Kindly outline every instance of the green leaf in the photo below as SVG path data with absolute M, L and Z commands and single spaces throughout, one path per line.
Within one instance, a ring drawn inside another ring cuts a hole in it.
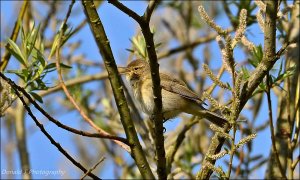
M 42 97 L 38 95 L 38 94 L 31 91 L 32 92 L 29 92 L 35 100 L 36 100 L 41 103 L 43 103 Z
M 33 25 L 33 27 L 29 41 L 28 45 L 29 47 L 28 51 L 28 55 L 30 55 L 32 51 L 32 50 L 35 46 L 36 41 L 39 34 L 40 24 L 39 24 L 36 30 L 34 27 Z
M 50 53 L 48 59 L 51 59 L 52 56 L 56 50 L 57 46 L 58 46 L 59 34 L 60 33 L 57 33 L 54 38 L 54 39 Z
M 72 31 L 72 28 L 68 29 L 67 28 L 65 32 L 64 33 L 63 40 L 62 38 L 61 46 L 63 46 L 67 41 L 75 32 L 76 31 Z
M 8 39 L 8 43 L 10 44 L 11 48 L 8 48 L 8 50 L 19 62 L 25 66 L 27 66 L 27 63 L 21 51 L 15 42 L 10 39 Z
M 130 49 L 126 49 L 128 48 L 124 49 L 132 53 L 134 53 L 134 50 Z
M 45 70 L 56 68 L 56 63 L 51 63 L 47 65 L 46 64 Z
M 73 68 L 72 67 L 62 63 L 60 63 L 61 68 L 69 69 Z
M 5 72 L 10 73 L 11 73 L 16 75 L 22 79 L 22 80 L 27 81 L 27 78 L 25 72 L 24 74 L 22 70 L 8 70 Z

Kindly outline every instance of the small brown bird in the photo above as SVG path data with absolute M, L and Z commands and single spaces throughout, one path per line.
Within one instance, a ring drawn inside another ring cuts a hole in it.
M 189 89 L 184 82 L 164 73 L 160 73 L 162 100 L 162 112 L 165 120 L 170 119 L 175 117 L 179 114 L 183 112 L 197 116 L 202 117 L 207 119 L 218 126 L 223 127 L 228 121 L 224 118 L 219 115 L 208 110 L 203 107 L 202 104 L 205 104 L 198 95 Z M 139 103 L 142 109 L 142 111 L 151 116 L 155 105 L 153 96 L 151 75 L 150 71 L 150 67 L 146 60 L 139 59 L 134 61 L 133 61 L 125 68 L 121 72 L 121 74 L 125 74 L 127 79 L 130 83 L 133 90 L 133 94 L 135 98 Z

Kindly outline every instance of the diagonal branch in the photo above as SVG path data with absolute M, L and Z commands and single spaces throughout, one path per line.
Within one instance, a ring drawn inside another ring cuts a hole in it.
M 139 23 L 143 23 L 143 21 L 142 17 L 138 15 L 138 14 L 127 7 L 117 0 L 107 0 L 109 1 L 107 2 L 112 4 L 119 9 Z
M 215 40 L 218 35 L 219 34 L 213 33 L 211 33 L 206 36 L 198 38 L 192 42 L 185 44 L 179 46 L 168 50 L 164 52 L 159 53 L 158 55 L 158 59 L 161 59 L 169 56 L 186 50 L 190 48 L 194 48 L 199 45 L 205 43 L 207 43 L 213 40 Z M 233 28 L 229 28 L 228 31 L 229 33 L 233 31 Z
M 156 6 L 159 4 L 160 0 L 152 0 L 154 1 L 149 1 L 149 3 L 145 12 L 143 16 L 144 20 L 149 23 L 151 18 L 151 16 Z
M 95 129 L 97 130 L 99 134 L 104 135 L 104 136 L 109 134 L 108 133 L 96 125 L 93 120 L 88 117 L 88 116 L 76 102 L 65 85 L 63 79 L 61 72 L 60 63 L 60 48 L 57 48 L 56 53 L 56 60 L 57 58 L 56 65 L 60 84 L 67 97 L 77 110 L 83 118 L 86 121 Z M 65 29 L 66 24 L 69 17 L 71 13 L 72 8 L 75 2 L 75 0 L 72 0 L 65 18 L 61 27 L 62 27 L 59 34 L 58 45 L 57 47 L 61 47 L 61 43 L 64 33 L 63 29 Z M 129 152 L 130 150 L 128 146 L 121 142 L 116 140 L 113 140 L 114 142 L 124 149 Z
M 133 17 L 132 14 L 136 14 L 131 10 L 129 11 L 127 7 L 123 5 L 118 1 L 109 0 L 109 2 L 128 15 L 137 21 L 141 28 L 146 44 L 149 61 L 151 73 L 152 83 L 153 87 L 152 87 L 155 106 L 151 116 L 151 120 L 154 120 L 154 129 L 155 135 L 154 139 L 155 141 L 156 157 L 157 171 L 159 179 L 167 179 L 166 164 L 165 150 L 164 143 L 164 137 L 163 133 L 164 129 L 163 124 L 162 104 L 161 88 L 160 84 L 159 67 L 158 60 L 156 52 L 153 38 L 153 34 L 150 29 L 149 23 L 151 16 L 153 10 L 158 1 L 152 2 L 151 0 L 146 11 L 142 17 Z
M 9 83 L 14 90 L 16 94 L 23 104 L 25 108 L 30 116 L 34 121 L 41 131 L 58 150 L 68 159 L 76 166 L 80 169 L 85 173 L 89 173 L 87 174 L 94 179 L 101 179 L 95 175 L 87 170 L 87 169 L 74 159 L 67 151 L 62 148 L 60 144 L 56 142 L 50 134 L 46 131 L 44 127 L 37 119 L 34 115 L 31 110 L 26 104 L 25 100 L 19 91 L 20 90 L 18 86 L 12 81 L 6 77 L 0 72 L 0 74 L 1 78 L 2 78 Z M 23 91 L 22 93 L 24 96 L 25 94 L 25 97 L 29 96 L 28 93 L 23 94 Z M 21 89 L 23 90 L 22 87 Z
M 21 87 L 17 85 L 10 79 L 0 72 L 0 77 L 6 81 L 6 82 L 10 82 L 10 85 L 15 89 L 16 89 L 23 94 L 34 107 L 49 120 L 55 124 L 59 127 L 75 134 L 76 134 L 88 137 L 100 138 L 117 140 L 124 143 L 124 144 L 128 144 L 128 141 L 125 139 L 124 138 L 108 134 L 95 133 L 91 133 L 80 130 L 67 126 L 63 124 L 59 121 L 55 119 L 46 112 L 42 107 L 38 105 L 25 90 Z

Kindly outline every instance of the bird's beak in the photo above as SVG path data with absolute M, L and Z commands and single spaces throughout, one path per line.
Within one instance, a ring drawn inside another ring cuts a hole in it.
M 118 67 L 118 72 L 121 74 L 127 74 L 129 71 L 130 70 L 126 67 Z

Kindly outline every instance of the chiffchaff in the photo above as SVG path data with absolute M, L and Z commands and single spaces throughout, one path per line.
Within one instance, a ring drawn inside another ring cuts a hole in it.
M 202 104 L 205 104 L 198 95 L 189 89 L 184 82 L 164 73 L 160 73 L 162 100 L 162 110 L 163 116 L 165 120 L 176 117 L 179 114 L 183 112 L 197 116 L 205 118 L 218 126 L 223 127 L 228 121 L 224 118 L 219 115 L 208 110 L 203 107 Z M 131 62 L 128 66 L 121 71 L 121 74 L 125 74 L 128 81 L 129 81 L 132 88 L 134 97 L 139 103 L 142 109 L 142 111 L 151 116 L 155 105 L 153 96 L 152 83 L 150 68 L 149 64 L 144 60 L 139 59 Z

